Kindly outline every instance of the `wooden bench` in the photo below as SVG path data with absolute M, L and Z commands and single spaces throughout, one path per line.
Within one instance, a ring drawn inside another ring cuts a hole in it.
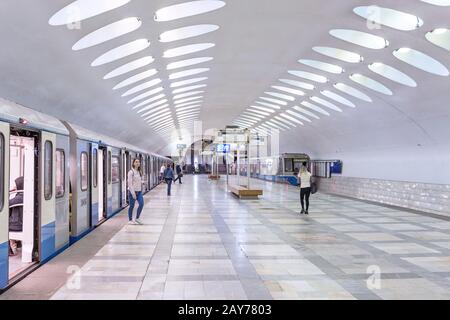
M 248 189 L 247 187 L 234 185 L 230 185 L 229 188 L 231 192 L 240 198 L 256 198 L 261 195 L 263 195 L 263 191 L 259 189 Z
M 219 180 L 220 179 L 220 175 L 210 175 L 207 177 L 211 180 Z

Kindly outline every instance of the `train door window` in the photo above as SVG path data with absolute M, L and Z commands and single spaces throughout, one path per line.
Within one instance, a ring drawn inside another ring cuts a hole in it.
M 80 161 L 80 181 L 81 191 L 87 191 L 88 187 L 88 155 L 86 152 L 82 152 L 81 154 Z
M 60 149 L 56 149 L 56 177 L 55 175 L 56 182 L 56 198 L 59 198 L 64 197 L 65 193 L 65 154 L 64 150 Z
M 5 163 L 4 159 L 5 155 L 5 140 L 4 135 L 0 133 L 0 211 L 3 210 L 4 204 L 4 182 L 5 174 L 4 176 Z
M 112 159 L 112 183 L 115 184 L 120 182 L 120 160 L 119 156 L 113 156 Z
M 96 188 L 98 184 L 98 152 L 96 148 L 94 148 L 92 152 L 92 158 L 93 182 L 93 187 Z
M 126 157 L 124 152 L 122 155 L 122 180 L 125 181 L 126 179 L 126 167 L 125 169 L 126 163 Z
M 52 189 L 53 167 L 53 145 L 51 141 L 46 141 L 44 145 L 44 196 L 45 200 L 50 200 L 52 197 L 53 190 Z
M 108 184 L 111 184 L 112 178 L 112 169 L 111 165 L 112 161 L 112 156 L 111 151 L 108 151 Z
M 291 158 L 286 158 L 285 160 L 284 158 L 285 164 L 285 172 L 293 172 L 293 159 Z

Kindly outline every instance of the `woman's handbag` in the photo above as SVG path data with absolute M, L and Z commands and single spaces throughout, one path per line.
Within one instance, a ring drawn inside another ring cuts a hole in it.
M 316 182 L 311 182 L 311 193 L 314 194 L 317 192 L 317 186 Z

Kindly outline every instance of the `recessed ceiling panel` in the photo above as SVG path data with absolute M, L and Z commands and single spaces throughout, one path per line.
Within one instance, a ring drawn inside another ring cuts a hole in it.
M 393 95 L 392 91 L 388 88 L 379 82 L 363 75 L 361 74 L 352 74 L 351 76 L 350 74 L 350 79 L 356 83 L 357 83 L 365 87 L 377 92 L 387 95 Z
M 113 89 L 116 90 L 127 86 L 143 80 L 151 77 L 157 74 L 159 72 L 155 69 L 151 69 L 151 70 L 146 71 L 129 78 L 123 81 L 116 85 Z
M 177 82 L 172 83 L 170 86 L 171 88 L 175 88 L 180 87 L 186 85 L 187 85 L 204 81 L 208 79 L 208 77 L 200 77 L 198 78 L 194 78 Z
M 203 85 L 197 85 L 189 86 L 173 90 L 172 93 L 173 94 L 177 94 L 190 91 L 195 90 L 206 87 L 207 85 L 205 84 L 201 84 Z
M 91 66 L 95 67 L 102 65 L 121 59 L 130 55 L 135 54 L 144 50 L 150 46 L 150 41 L 146 39 L 139 39 L 118 47 L 107 52 L 96 59 L 92 62 Z
M 313 47 L 313 50 L 316 52 L 326 56 L 350 63 L 359 63 L 363 61 L 364 59 L 360 54 L 345 50 L 336 48 L 328 47 Z
M 153 89 L 145 93 L 139 95 L 135 97 L 127 102 L 129 104 L 139 101 L 156 94 L 161 92 L 164 90 L 163 87 L 160 87 Z
M 325 110 L 322 108 L 316 105 L 311 103 L 308 101 L 304 101 L 300 104 L 307 108 L 325 115 L 330 116 L 330 113 Z
M 356 7 L 353 11 L 358 15 L 363 18 L 367 21 L 374 24 L 387 26 L 398 30 L 405 31 L 409 31 L 417 29 L 423 25 L 423 20 L 417 16 L 404 12 L 382 7 L 376 6 L 362 6 Z
M 436 75 L 443 76 L 449 76 L 449 71 L 443 64 L 431 57 L 419 51 L 409 48 L 401 48 L 392 52 L 396 58 L 406 63 L 419 69 Z
M 300 88 L 307 90 L 314 90 L 315 88 L 315 86 L 311 84 L 294 80 L 286 79 L 280 79 L 279 81 L 283 83 L 287 84 Z
M 186 39 L 202 35 L 218 30 L 220 26 L 207 24 L 203 24 L 201 25 L 196 25 L 185 27 L 180 28 L 164 32 L 159 36 L 159 41 L 165 43 Z
M 372 102 L 372 100 L 369 96 L 354 88 L 343 83 L 337 83 L 333 85 L 335 86 L 334 87 L 340 91 L 359 99 L 368 102 Z
M 199 57 L 201 58 L 196 58 L 178 61 L 177 62 L 169 63 L 167 66 L 167 70 L 171 70 L 185 67 L 202 63 L 207 62 L 213 60 L 213 57 Z
M 338 107 L 332 103 L 329 102 L 325 100 L 315 96 L 314 96 L 310 98 L 313 102 L 317 103 L 330 109 L 338 112 L 342 112 L 342 109 Z
M 113 78 L 144 67 L 150 64 L 156 60 L 152 56 L 148 56 L 133 61 L 122 66 L 112 71 L 106 75 L 105 74 L 104 79 L 108 79 Z
M 82 21 L 84 20 L 98 15 L 118 8 L 125 5 L 132 0 L 98 0 L 94 1 L 90 0 L 78 0 L 71 3 L 56 13 L 50 18 L 49 23 L 51 26 L 67 25 Z
M 170 6 L 157 10 L 154 17 L 155 21 L 161 22 L 170 21 L 183 18 L 197 15 L 202 14 L 216 10 L 221 8 L 227 4 L 223 1 L 211 0 L 200 0 L 194 1 L 186 2 Z
M 398 83 L 411 87 L 417 87 L 417 85 L 416 81 L 404 73 L 390 66 L 383 63 L 377 62 L 376 62 L 369 65 L 368 68 L 375 73 L 376 73 L 386 78 Z
M 331 91 L 327 90 L 323 90 L 322 92 L 321 90 L 321 94 L 328 98 L 340 103 L 349 107 L 353 108 L 357 107 L 352 102 L 345 98 Z
M 303 96 L 306 94 L 303 91 L 287 87 L 283 86 L 272 86 L 272 88 L 285 92 L 299 96 Z
M 367 48 L 372 49 L 382 49 L 386 48 L 389 44 L 389 42 L 383 38 L 372 34 L 355 30 L 343 29 L 334 29 L 329 32 L 334 37 L 347 42 Z
M 166 50 L 163 55 L 164 58 L 172 58 L 198 52 L 209 49 L 215 46 L 215 44 L 211 43 L 200 43 L 198 44 L 193 44 L 179 47 L 171 49 Z
M 124 97 L 140 92 L 140 91 L 148 89 L 162 82 L 161 79 L 157 78 L 139 85 L 129 90 L 122 95 L 122 97 Z
M 185 77 L 195 75 L 206 72 L 210 71 L 210 68 L 198 68 L 194 69 L 190 69 L 174 73 L 170 74 L 169 77 L 170 80 L 174 80 Z
M 288 73 L 295 76 L 309 80 L 320 83 L 325 83 L 329 80 L 326 77 L 312 73 L 308 72 L 293 70 L 289 70 Z
M 294 97 L 284 94 L 276 92 L 265 92 L 265 94 L 278 98 L 283 99 L 289 101 L 295 101 L 295 97 Z
M 450 51 L 450 30 L 446 28 L 438 28 L 426 34 L 426 39 L 435 45 L 440 47 L 446 50 Z
M 297 61 L 302 64 L 306 65 L 319 70 L 335 74 L 339 74 L 344 72 L 344 70 L 342 67 L 328 63 L 323 62 L 315 60 L 303 59 Z

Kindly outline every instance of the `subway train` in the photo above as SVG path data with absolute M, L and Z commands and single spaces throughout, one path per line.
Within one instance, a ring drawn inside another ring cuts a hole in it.
M 0 99 L 0 292 L 64 250 L 127 206 L 127 173 L 131 167 L 132 160 L 136 158 L 141 159 L 145 193 L 159 184 L 159 169 L 163 162 L 172 163 L 170 159 L 55 118 L 2 99 Z M 19 209 L 21 213 L 13 216 L 12 212 Z M 17 197 L 23 197 L 21 203 L 17 204 Z

